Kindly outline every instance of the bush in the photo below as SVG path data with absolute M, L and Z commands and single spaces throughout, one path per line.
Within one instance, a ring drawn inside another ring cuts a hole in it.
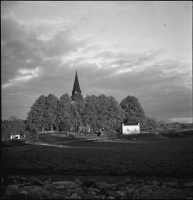
M 100 135 L 112 137 L 117 136 L 121 133 L 118 133 L 114 130 L 109 129 L 107 130 L 102 131 L 102 134 Z
M 159 133 L 159 135 L 170 138 L 184 138 L 184 137 L 193 135 L 193 131 L 192 130 L 182 131 L 179 132 L 178 130 L 178 132 L 174 130 L 169 130 L 171 131 L 165 132 L 167 131 Z
M 182 132 L 185 134 L 183 135 L 189 136 L 193 136 L 193 130 L 189 130 Z
M 74 133 L 69 133 L 68 137 L 69 135 L 69 138 L 73 139 L 76 139 L 76 137 Z
M 137 135 L 135 134 L 136 135 L 132 134 L 126 135 L 122 134 L 118 136 L 119 139 L 123 139 L 130 140 L 135 139 L 133 138 Z

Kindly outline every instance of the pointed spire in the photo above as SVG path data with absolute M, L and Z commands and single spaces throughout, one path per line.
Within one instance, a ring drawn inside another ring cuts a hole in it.
M 72 94 L 71 98 L 72 98 L 73 101 L 74 99 L 74 95 L 77 93 L 81 94 L 81 92 L 78 79 L 77 71 L 76 69 L 76 73 L 74 83 Z

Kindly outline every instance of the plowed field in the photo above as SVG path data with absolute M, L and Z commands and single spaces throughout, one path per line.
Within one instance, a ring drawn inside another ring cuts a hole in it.
M 145 141 L 145 143 L 129 143 L 107 142 L 98 142 L 90 141 L 65 143 L 62 144 L 68 147 L 58 147 L 34 145 L 6 146 L 2 147 L 2 174 L 40 174 L 47 175 L 51 174 L 60 175 L 58 174 L 66 175 L 91 176 L 89 175 L 102 176 L 125 176 L 130 175 L 154 177 L 158 177 L 193 178 L 193 147 L 192 149 L 193 141 L 193 136 L 179 139 L 169 139 Z

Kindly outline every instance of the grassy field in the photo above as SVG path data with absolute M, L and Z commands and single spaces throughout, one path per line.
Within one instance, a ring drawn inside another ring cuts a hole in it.
M 35 145 L 22 145 L 22 142 L 18 141 L 2 141 L 2 173 L 5 174 L 53 175 L 58 176 L 109 176 L 129 176 L 177 178 L 193 178 L 193 168 L 192 170 L 193 162 L 193 136 L 189 136 L 184 138 L 161 138 L 163 137 L 155 138 L 144 138 L 138 142 L 135 141 L 127 143 L 109 142 L 81 141 L 67 142 L 59 143 L 67 147 L 55 147 Z

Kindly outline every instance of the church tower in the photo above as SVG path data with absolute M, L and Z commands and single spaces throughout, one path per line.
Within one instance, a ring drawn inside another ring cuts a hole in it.
M 78 79 L 77 72 L 76 70 L 76 73 L 74 83 L 72 94 L 71 99 L 72 97 L 72 101 L 74 101 L 74 98 L 75 94 L 79 93 L 80 95 L 81 93 L 81 92 Z

